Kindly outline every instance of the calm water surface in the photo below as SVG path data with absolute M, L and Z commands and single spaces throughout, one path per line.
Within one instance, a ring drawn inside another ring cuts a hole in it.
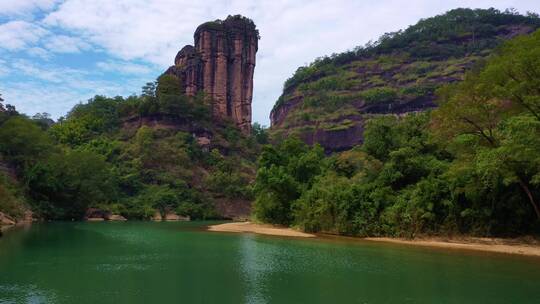
M 431 249 L 356 241 L 301 240 L 249 235 L 212 233 L 201 230 L 207 223 L 164 223 L 126 222 L 122 223 L 58 223 L 40 224 L 10 232 L 0 239 L 0 303 L 540 303 L 540 259 L 501 255 Z

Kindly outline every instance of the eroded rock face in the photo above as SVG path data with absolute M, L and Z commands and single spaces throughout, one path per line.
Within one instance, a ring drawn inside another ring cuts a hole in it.
M 412 46 L 408 45 L 393 50 L 391 54 L 380 52 L 354 58 L 343 62 L 330 60 L 327 66 L 318 66 L 319 71 L 307 73 L 295 80 L 293 85 L 285 86 L 284 90 L 270 114 L 271 126 L 270 130 L 276 142 L 291 136 L 297 136 L 309 145 L 320 144 L 327 153 L 345 151 L 364 142 L 364 127 L 370 118 L 382 115 L 393 115 L 399 117 L 414 113 L 426 111 L 437 107 L 435 89 L 447 84 L 461 81 L 466 73 L 474 67 L 483 57 L 488 56 L 499 43 L 520 35 L 532 33 L 538 27 L 519 23 L 509 24 L 497 25 L 496 30 L 483 37 L 483 42 L 478 42 L 473 34 L 458 35 L 448 40 L 435 40 L 430 42 L 434 52 L 427 56 L 417 54 L 415 50 L 416 40 Z M 393 98 L 369 102 L 362 94 L 377 88 L 390 88 L 397 92 Z M 475 52 L 457 53 L 449 57 L 445 54 L 446 46 L 451 45 L 471 45 L 471 49 L 479 48 Z M 321 82 L 324 78 L 331 81 L 333 76 L 341 82 L 351 81 L 348 87 L 324 87 Z M 332 107 L 332 98 L 342 101 L 339 107 Z M 314 101 L 320 104 L 313 106 Z M 325 109 L 327 100 L 329 106 Z M 304 102 L 311 99 L 309 103 Z
M 190 217 L 188 216 L 182 216 L 172 212 L 169 212 L 168 214 L 167 212 L 163 218 L 164 221 L 190 221 Z
M 204 23 L 197 28 L 194 37 L 194 46 L 188 45 L 180 50 L 175 59 L 175 65 L 170 67 L 165 73 L 174 75 L 179 78 L 185 94 L 192 96 L 199 92 L 203 92 L 212 99 L 212 108 L 214 119 L 231 118 L 244 133 L 249 133 L 251 126 L 251 107 L 253 87 L 253 77 L 259 36 L 255 25 L 250 19 L 237 15 L 227 17 L 227 19 Z
M 156 211 L 152 217 L 151 220 L 154 221 L 162 221 L 163 219 L 163 218 L 160 212 Z
M 112 214 L 106 219 L 109 221 L 127 221 L 127 219 L 121 215 L 116 214 Z
M 14 219 L 7 215 L 1 212 L 0 213 L 0 225 L 15 225 L 16 223 Z

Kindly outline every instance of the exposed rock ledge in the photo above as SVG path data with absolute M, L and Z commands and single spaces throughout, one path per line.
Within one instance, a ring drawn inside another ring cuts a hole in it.
M 16 222 L 14 219 L 7 215 L 1 212 L 0 213 L 0 226 L 11 226 L 16 224 Z
M 152 218 L 151 219 L 151 220 L 156 221 L 189 221 L 191 220 L 189 216 L 182 216 L 172 212 L 169 212 L 164 215 L 158 212 L 156 212 Z
M 0 236 L 2 236 L 3 232 L 13 227 L 30 224 L 36 219 L 33 218 L 33 214 L 31 211 L 27 210 L 22 218 L 16 219 L 4 213 L 0 212 Z
M 100 221 L 125 221 L 127 220 L 124 216 L 116 214 L 114 214 L 108 211 L 102 210 L 95 208 L 91 208 L 87 210 L 87 211 L 84 218 L 86 221 L 93 221 L 91 222 Z
M 96 208 L 89 208 L 86 213 L 84 217 L 85 221 L 95 222 L 104 221 L 128 221 L 124 216 L 117 214 L 113 214 L 112 212 Z M 163 215 L 159 212 L 156 211 L 154 215 L 151 218 L 151 220 L 156 221 L 189 221 L 191 220 L 189 216 L 185 216 L 179 215 L 171 211 L 167 212 Z

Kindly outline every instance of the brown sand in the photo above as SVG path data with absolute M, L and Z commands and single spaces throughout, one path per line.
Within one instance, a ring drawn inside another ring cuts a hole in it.
M 452 239 L 435 238 L 405 239 L 380 237 L 374 238 L 351 238 L 357 240 L 363 240 L 375 242 L 382 242 L 427 247 L 432 247 L 465 250 L 472 250 L 479 251 L 540 257 L 540 244 L 536 241 L 526 241 L 511 239 L 481 238 L 467 237 Z M 263 224 L 259 224 L 248 222 L 233 222 L 217 225 L 213 225 L 208 228 L 209 231 L 245 233 L 252 233 L 268 235 L 296 237 L 316 237 L 316 235 L 302 232 L 293 229 Z
M 450 240 L 433 238 L 419 239 L 404 239 L 381 237 L 375 238 L 364 238 L 364 240 L 379 242 L 384 242 L 401 244 L 428 247 L 433 247 L 453 249 L 460 249 L 499 253 L 523 255 L 540 257 L 540 245 L 531 243 L 526 243 L 515 240 L 496 239 L 486 238 L 471 238 L 449 239 Z
M 261 224 L 257 224 L 249 222 L 233 222 L 231 223 L 227 223 L 216 225 L 209 226 L 208 230 L 211 231 L 225 232 L 248 233 L 254 233 L 259 234 L 280 236 L 297 237 L 315 237 L 315 235 L 302 232 L 290 228 L 278 227 L 270 225 Z

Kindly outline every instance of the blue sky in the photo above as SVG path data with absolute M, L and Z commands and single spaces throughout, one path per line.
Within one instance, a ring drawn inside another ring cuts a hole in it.
M 138 94 L 145 83 L 153 80 L 172 64 L 176 52 L 184 45 L 193 43 L 193 32 L 200 23 L 225 17 L 230 14 L 242 14 L 253 19 L 259 28 L 261 36 L 254 82 L 253 120 L 267 125 L 269 112 L 280 94 L 283 83 L 299 66 L 307 64 L 317 57 L 343 51 L 376 39 L 383 33 L 402 29 L 424 18 L 439 14 L 456 7 L 489 8 L 514 8 L 521 12 L 540 11 L 539 0 L 501 0 L 483 1 L 449 0 L 445 1 L 415 0 L 400 1 L 396 0 L 362 1 L 328 0 L 265 1 L 223 0 L 189 1 L 175 0 L 0 0 L 0 92 L 7 103 L 15 105 L 19 111 L 31 115 L 40 112 L 48 112 L 55 118 L 65 115 L 76 103 L 83 102 L 97 94 L 110 96 Z

